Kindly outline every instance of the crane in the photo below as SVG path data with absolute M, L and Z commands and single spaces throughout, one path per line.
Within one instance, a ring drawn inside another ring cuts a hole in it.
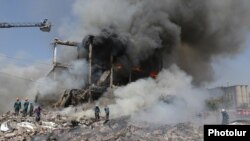
M 51 26 L 51 23 L 47 20 L 49 19 L 45 19 L 41 22 L 37 23 L 12 23 L 0 22 L 0 28 L 6 28 L 21 27 L 39 27 L 41 31 L 46 32 L 50 32 L 52 24 Z

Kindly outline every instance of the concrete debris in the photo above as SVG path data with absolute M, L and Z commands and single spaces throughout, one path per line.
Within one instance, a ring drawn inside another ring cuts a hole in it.
M 6 132 L 11 130 L 9 127 L 8 122 L 10 121 L 6 121 L 2 123 L 0 129 L 1 131 Z
M 28 131 L 34 131 L 36 127 L 35 124 L 28 122 L 20 122 L 22 123 L 17 123 L 17 128 L 23 128 L 27 130 Z
M 233 121 L 228 124 L 230 125 L 250 125 L 250 120 L 235 120 L 237 121 Z
M 52 129 L 56 129 L 58 125 L 56 123 L 52 122 L 50 122 L 42 121 L 41 123 L 41 127 L 44 128 Z
M 78 120 L 71 120 L 73 119 L 64 115 L 59 115 L 50 111 L 43 111 L 40 122 L 36 122 L 34 117 L 30 117 L 28 116 L 25 118 L 21 116 L 15 116 L 10 113 L 0 117 L 1 127 L 0 136 L 0 140 L 31 140 L 35 141 L 42 140 L 53 141 L 51 140 L 62 141 L 69 140 L 76 141 L 80 140 L 85 141 L 89 140 L 104 141 L 129 141 L 134 140 L 147 141 L 151 140 L 158 141 L 172 141 L 176 140 L 181 141 L 199 141 L 203 140 L 203 131 L 202 126 L 195 126 L 191 123 L 181 123 L 174 125 L 168 125 L 153 127 L 147 124 L 140 124 L 131 122 L 129 117 L 124 117 L 113 119 L 111 119 L 107 122 L 105 122 L 105 117 L 101 117 L 100 121 L 96 121 L 92 118 L 83 117 Z

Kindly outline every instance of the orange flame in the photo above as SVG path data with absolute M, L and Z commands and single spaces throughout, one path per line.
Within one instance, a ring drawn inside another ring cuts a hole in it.
M 151 72 L 150 72 L 149 76 L 153 78 L 154 79 L 156 79 L 157 75 L 158 75 L 157 72 L 153 71 Z
M 143 72 L 145 72 L 139 67 L 135 67 L 131 69 L 134 71 Z
M 123 68 L 124 67 L 120 64 L 115 64 L 115 68 L 119 70 Z

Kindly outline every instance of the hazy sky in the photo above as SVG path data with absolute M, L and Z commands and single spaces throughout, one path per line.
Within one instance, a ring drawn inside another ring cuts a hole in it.
M 10 57 L 21 58 L 25 59 L 27 64 L 32 64 L 32 62 L 39 61 L 47 62 L 52 60 L 52 47 L 50 44 L 55 37 L 63 38 L 59 33 L 59 29 L 62 24 L 66 21 L 72 20 L 73 23 L 75 19 L 73 15 L 72 6 L 75 0 L 43 0 L 39 1 L 29 0 L 18 1 L 10 0 L 0 0 L 0 22 L 25 22 L 39 22 L 46 18 L 53 23 L 52 31 L 48 33 L 42 32 L 37 28 L 20 28 L 0 29 L 0 59 L 6 55 Z M 224 60 L 215 60 L 214 67 L 215 75 L 218 79 L 212 84 L 208 85 L 208 87 L 219 85 L 227 85 L 227 82 L 229 85 L 240 84 L 250 84 L 250 62 L 248 61 L 250 54 L 250 34 L 248 34 L 247 40 L 244 44 L 246 47 L 244 51 L 236 56 L 232 58 L 227 58 Z M 24 62 L 21 60 L 16 62 L 19 64 Z

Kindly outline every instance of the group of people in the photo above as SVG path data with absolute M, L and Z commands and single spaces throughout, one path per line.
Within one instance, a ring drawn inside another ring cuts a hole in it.
M 100 120 L 100 111 L 101 113 L 99 106 L 95 106 L 94 113 L 95 111 L 95 119 L 96 121 Z M 107 106 L 104 107 L 105 115 L 105 120 L 108 121 L 109 119 L 109 107 Z
M 24 117 L 28 116 L 26 115 L 33 116 L 33 113 L 35 113 L 35 117 L 36 121 L 40 121 L 41 111 L 42 110 L 40 106 L 38 106 L 34 111 L 34 106 L 32 102 L 29 102 L 28 98 L 26 98 L 23 104 L 23 108 L 22 113 L 23 117 Z M 15 104 L 14 102 L 14 107 L 15 115 L 18 116 L 20 111 L 21 111 L 22 107 L 21 100 L 20 102 L 19 98 L 17 98 Z

